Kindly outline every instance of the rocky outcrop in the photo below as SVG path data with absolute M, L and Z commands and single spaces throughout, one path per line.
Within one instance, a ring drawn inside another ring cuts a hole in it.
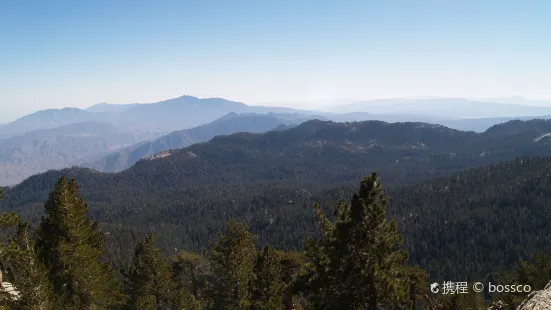
M 2 276 L 2 272 L 0 270 L 0 292 L 5 292 L 12 296 L 10 297 L 13 298 L 17 300 L 19 296 L 19 293 L 11 283 L 7 282 L 3 282 Z
M 528 297 L 522 304 L 517 307 L 517 310 L 540 310 L 551 309 L 551 280 L 543 290 L 532 292 Z

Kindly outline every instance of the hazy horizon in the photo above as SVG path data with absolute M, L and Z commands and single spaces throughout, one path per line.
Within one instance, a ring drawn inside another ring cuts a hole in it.
M 253 104 L 236 100 L 229 98 L 221 98 L 221 99 L 243 103 L 250 106 L 285 107 L 308 110 L 315 112 L 339 112 L 334 109 L 340 105 L 365 102 L 368 103 L 373 102 L 396 101 L 405 100 L 403 101 L 416 100 L 456 100 L 454 99 L 467 100 L 483 103 L 487 102 L 530 106 L 535 107 L 551 107 L 551 99 L 532 98 L 528 98 L 520 96 L 498 97 L 486 97 L 478 98 L 456 97 L 425 96 L 418 96 L 414 97 L 398 97 L 378 98 L 356 99 L 329 99 L 310 102 L 264 102 Z M 33 113 L 45 110 L 69 108 L 76 108 L 85 110 L 99 104 L 125 105 L 128 104 L 150 104 L 178 98 L 184 96 L 196 97 L 202 99 L 220 98 L 214 96 L 206 97 L 200 97 L 186 94 L 174 97 L 167 97 L 151 102 L 130 102 L 122 103 L 100 102 L 85 106 L 46 107 L 35 111 L 31 111 L 11 119 L 3 118 L 5 116 L 0 114 L 0 124 L 6 124 Z M 378 114 L 376 111 L 374 114 Z
M 551 90 L 548 86 L 551 76 L 550 45 L 547 41 L 551 3 L 531 0 L 530 5 L 514 1 L 463 1 L 457 2 L 425 1 L 351 1 L 344 3 L 329 1 L 281 1 L 270 3 L 252 1 L 197 1 L 152 3 L 144 1 L 98 1 L 88 2 L 58 1 L 25 3 L 14 1 L 0 3 L 0 35 L 8 48 L 0 50 L 0 58 L 6 60 L 0 67 L 1 107 L 0 124 L 39 110 L 68 107 L 86 108 L 100 102 L 116 104 L 156 102 L 189 94 L 200 98 L 217 97 L 253 105 L 286 106 L 305 109 L 320 109 L 319 102 L 422 97 L 469 98 L 487 98 L 521 96 L 536 100 L 551 100 Z

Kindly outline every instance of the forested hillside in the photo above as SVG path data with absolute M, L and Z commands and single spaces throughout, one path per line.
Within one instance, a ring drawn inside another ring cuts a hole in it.
M 551 227 L 548 223 L 551 213 L 551 157 L 537 157 L 535 158 L 522 158 L 509 162 L 504 162 L 466 171 L 456 175 L 415 185 L 393 189 L 389 192 L 392 197 L 390 211 L 392 217 L 397 219 L 405 238 L 413 260 L 427 269 L 432 276 L 460 278 L 464 276 L 473 281 L 493 271 L 497 271 L 521 258 L 529 257 L 537 250 L 551 252 Z
M 403 240 L 394 221 L 387 219 L 388 199 L 375 172 L 361 180 L 359 190 L 348 203 L 340 202 L 333 212 L 334 220 L 330 219 L 317 204 L 313 209 L 318 218 L 318 229 L 322 237 L 316 240 L 307 235 L 303 252 L 283 251 L 271 246 L 258 247 L 256 235 L 250 233 L 246 224 L 230 221 L 202 254 L 186 251 L 179 251 L 167 257 L 156 245 L 154 235 L 149 234 L 135 244 L 132 257 L 117 274 L 111 262 L 104 260 L 106 233 L 99 228 L 98 223 L 87 216 L 87 203 L 79 194 L 78 183 L 59 178 L 44 205 L 45 215 L 34 232 L 15 212 L 0 215 L 0 227 L 10 235 L 8 242 L 0 242 L 0 258 L 2 270 L 2 285 L 0 289 L 0 309 L 7 310 L 101 309 L 140 310 L 183 309 L 204 310 L 232 309 L 237 310 L 278 309 L 324 309 L 377 310 L 382 306 L 394 309 L 412 309 L 421 308 L 458 310 L 472 305 L 477 309 L 487 303 L 482 294 L 470 293 L 463 296 L 428 296 L 427 291 L 427 276 L 423 269 L 407 263 L 407 251 L 399 248 Z M 541 276 L 529 276 L 532 282 L 540 280 Z M 526 265 L 531 268 L 538 265 L 531 262 Z M 8 292 L 4 289 L 7 285 L 12 289 Z M 509 299 L 517 296 L 506 294 Z
M 310 121 L 292 129 L 261 134 L 239 134 L 216 138 L 209 142 L 162 154 L 153 159 L 143 160 L 130 169 L 116 174 L 103 174 L 89 169 L 67 169 L 34 176 L 15 188 L 6 190 L 5 199 L 0 204 L 3 211 L 16 210 L 33 223 L 40 219 L 42 206 L 48 192 L 60 176 L 75 178 L 80 184 L 83 195 L 90 205 L 89 214 L 102 222 L 105 231 L 109 232 L 108 252 L 118 264 L 130 254 L 124 245 L 136 241 L 146 232 L 157 232 L 158 242 L 165 250 L 182 249 L 200 250 L 214 237 L 228 219 L 248 222 L 252 231 L 259 234 L 261 244 L 271 244 L 282 248 L 299 249 L 305 235 L 315 232 L 315 221 L 310 207 L 316 200 L 328 209 L 339 198 L 349 199 L 350 186 L 372 171 L 378 171 L 385 185 L 390 187 L 403 186 L 436 177 L 452 174 L 464 169 L 527 155 L 545 155 L 550 153 L 551 147 L 546 133 L 551 131 L 550 122 L 536 121 L 500 125 L 482 134 L 452 130 L 444 127 L 417 123 L 397 123 L 369 122 L 340 124 L 328 122 Z M 391 190 L 391 215 L 398 220 L 413 260 L 429 270 L 432 276 L 451 276 L 480 277 L 500 269 L 537 249 L 549 248 L 548 229 L 540 222 L 549 212 L 542 188 L 546 188 L 548 180 L 543 171 L 549 170 L 549 158 L 525 159 L 526 165 L 516 161 L 498 164 L 469 171 L 449 179 L 444 178 L 421 185 L 413 185 Z M 469 261 L 462 253 L 469 251 Z M 449 184 L 448 189 L 438 184 Z
M 130 167 L 139 160 L 167 150 L 183 148 L 193 144 L 205 142 L 219 135 L 227 135 L 239 132 L 261 133 L 272 130 L 281 125 L 296 125 L 312 118 L 304 115 L 282 114 L 244 114 L 230 113 L 208 124 L 185 130 L 176 131 L 158 138 L 152 141 L 147 141 L 139 143 L 110 154 L 97 161 L 82 166 L 104 172 L 117 172 Z
M 44 205 L 45 215 L 34 231 L 15 212 L 0 215 L 0 227 L 10 234 L 8 242 L 0 242 L 0 258 L 4 281 L 0 290 L 0 309 L 52 310 L 57 309 L 201 309 L 210 310 L 225 309 L 246 310 L 269 309 L 355 309 L 376 310 L 382 308 L 448 310 L 477 309 L 513 309 L 529 296 L 527 291 L 517 293 L 473 292 L 466 287 L 465 293 L 432 294 L 428 293 L 429 280 L 426 271 L 408 260 L 408 251 L 401 248 L 403 240 L 395 221 L 388 219 L 388 198 L 375 172 L 361 180 L 359 189 L 348 202 L 342 200 L 334 206 L 331 217 L 316 203 L 311 211 L 318 217 L 313 233 L 304 236 L 305 246 L 303 252 L 285 251 L 272 246 L 260 246 L 246 224 L 230 221 L 204 249 L 203 254 L 179 249 L 168 257 L 156 246 L 154 235 L 148 234 L 135 243 L 132 257 L 127 258 L 118 274 L 113 268 L 113 263 L 105 260 L 105 242 L 110 234 L 87 216 L 87 204 L 80 195 L 77 182 L 59 178 Z M 520 283 L 535 290 L 544 289 L 551 274 L 551 256 L 532 251 L 535 255 L 528 260 L 521 259 L 509 268 L 484 279 Z M 443 186 L 447 193 L 451 184 L 460 183 L 463 177 L 477 177 L 476 171 L 434 182 L 423 187 Z M 541 159 L 519 159 L 516 164 L 540 168 Z M 463 261 L 448 257 L 429 265 L 433 267 L 452 261 L 461 269 Z M 480 245 L 475 241 L 467 250 L 476 254 Z M 507 174 L 505 165 L 498 165 L 501 176 Z M 121 249 L 130 250 L 132 246 L 125 244 Z M 491 167 L 476 170 L 490 172 Z M 7 285 L 13 289 L 9 292 L 5 291 Z M 529 241 L 535 236 L 525 235 Z M 478 266 L 476 258 L 471 265 Z

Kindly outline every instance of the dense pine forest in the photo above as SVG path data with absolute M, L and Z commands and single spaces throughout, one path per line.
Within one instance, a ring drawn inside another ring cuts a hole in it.
M 388 196 L 384 192 L 378 175 L 374 173 L 361 180 L 360 187 L 348 202 L 340 200 L 329 217 L 318 203 L 311 210 L 317 217 L 319 237 L 306 237 L 304 251 L 284 251 L 271 246 L 259 247 L 256 236 L 250 232 L 247 224 L 230 221 L 226 226 L 202 253 L 183 250 L 167 257 L 155 244 L 155 236 L 150 234 L 135 245 L 132 257 L 118 273 L 110 261 L 105 259 L 104 250 L 106 235 L 97 222 L 87 216 L 87 205 L 80 195 L 77 182 L 63 178 L 59 179 L 44 205 L 44 215 L 36 229 L 32 229 L 15 213 L 6 213 L 0 217 L 0 226 L 8 231 L 9 239 L 0 245 L 0 258 L 4 279 L 10 281 L 19 293 L 16 297 L 7 293 L 0 293 L 0 306 L 4 309 L 370 309 L 482 309 L 493 301 L 513 307 L 519 304 L 528 294 L 496 294 L 492 296 L 472 292 L 459 295 L 428 295 L 428 273 L 418 266 L 408 264 L 408 251 L 401 247 L 403 240 L 395 221 L 387 219 Z M 530 261 L 521 261 L 503 274 L 503 279 L 528 284 L 535 289 L 542 289 L 551 275 L 551 256 L 539 254 Z

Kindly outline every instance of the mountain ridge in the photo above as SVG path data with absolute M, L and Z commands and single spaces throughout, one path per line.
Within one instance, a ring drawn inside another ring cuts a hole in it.
M 219 135 L 223 135 L 232 134 L 236 132 L 246 132 L 257 133 L 264 132 L 275 129 L 281 125 L 292 125 L 297 124 L 310 118 L 290 115 L 272 114 L 240 114 L 232 112 L 210 123 L 193 128 L 174 132 L 151 141 L 146 141 L 106 156 L 99 161 L 82 166 L 90 168 L 103 172 L 117 172 L 130 167 L 140 159 L 154 155 L 160 152 L 181 148 L 197 143 L 205 142 Z
M 389 122 L 418 121 L 442 124 L 456 129 L 482 131 L 495 124 L 512 119 L 551 118 L 551 108 L 535 106 L 538 112 L 532 111 L 525 105 L 510 105 L 503 103 L 470 101 L 465 99 L 444 98 L 438 99 L 427 99 L 430 110 L 419 106 L 408 107 L 407 103 L 424 102 L 417 99 L 398 99 L 376 100 L 357 103 L 344 104 L 332 112 L 323 112 L 285 107 L 248 105 L 244 103 L 220 98 L 199 98 L 187 95 L 151 103 L 112 104 L 100 103 L 84 109 L 70 108 L 42 110 L 32 113 L 0 127 L 0 139 L 34 130 L 53 128 L 68 124 L 94 120 L 111 122 L 116 125 L 125 126 L 129 129 L 142 132 L 153 131 L 164 133 L 196 127 L 210 122 L 228 113 L 293 113 L 311 115 L 315 114 L 330 120 L 343 122 L 348 121 L 382 120 Z M 516 116 L 487 117 L 488 107 L 493 107 L 491 111 L 502 113 L 504 106 L 515 106 Z M 470 107 L 470 111 L 487 111 L 471 119 L 465 118 L 463 111 Z M 432 113 L 436 102 L 439 110 L 446 111 L 445 115 Z
M 156 134 L 137 134 L 122 130 L 110 123 L 95 121 L 88 121 L 80 123 L 73 123 L 54 128 L 35 130 L 0 140 L 0 185 L 16 184 L 33 174 L 57 168 L 62 168 L 89 160 L 123 147 L 128 143 L 135 143 L 142 140 L 156 137 Z
M 0 127 L 0 137 L 7 137 L 24 133 L 32 130 L 49 129 L 69 124 L 95 120 L 93 115 L 83 110 L 76 108 L 63 108 L 61 109 L 50 109 L 39 111 L 26 115 Z
M 367 112 L 375 114 L 409 113 L 444 119 L 486 118 L 495 117 L 523 117 L 529 115 L 551 115 L 551 106 L 525 105 L 501 102 L 485 101 L 479 101 L 462 98 L 454 98 L 400 99 L 393 98 L 391 99 L 384 99 L 360 101 L 345 104 L 338 107 L 332 107 L 327 109 L 328 111 L 353 112 Z M 453 114 L 453 118 L 448 116 Z
M 4 138 L 34 130 L 53 128 L 73 123 L 88 121 L 105 121 L 137 131 L 145 132 L 151 130 L 164 133 L 196 127 L 213 121 L 231 112 L 242 113 L 298 113 L 303 114 L 310 111 L 303 111 L 289 108 L 249 106 L 243 103 L 219 98 L 199 98 L 191 96 L 182 96 L 161 101 L 144 104 L 131 104 L 119 105 L 99 103 L 86 109 L 70 108 L 41 110 L 22 117 L 0 127 L 0 138 Z
M 405 168 L 414 163 L 418 165 L 431 165 L 435 163 L 453 171 L 467 167 L 488 164 L 496 161 L 510 159 L 520 156 L 534 156 L 547 154 L 551 149 L 551 145 L 545 141 L 538 143 L 533 139 L 551 129 L 551 121 L 542 121 L 534 122 L 535 129 L 514 133 L 507 139 L 471 132 L 458 131 L 444 126 L 421 123 L 389 123 L 374 121 L 341 124 L 328 121 L 310 120 L 285 131 L 271 131 L 263 134 L 218 136 L 207 142 L 195 144 L 185 148 L 171 151 L 171 156 L 152 161 L 140 160 L 130 169 L 112 175 L 99 173 L 99 175 L 122 176 L 127 177 L 134 174 L 149 174 L 165 173 L 165 177 L 169 177 L 173 172 L 182 172 L 190 176 L 196 183 L 214 176 L 196 175 L 192 173 L 203 171 L 203 165 L 215 164 L 219 166 L 230 164 L 225 170 L 236 168 L 232 173 L 239 172 L 251 176 L 254 171 L 261 172 L 260 176 L 275 168 L 290 172 L 298 165 L 304 165 L 298 172 L 307 174 L 316 163 L 306 163 L 304 156 L 309 156 L 316 161 L 322 160 L 331 153 L 348 155 L 339 155 L 331 168 L 345 174 L 348 178 L 363 174 L 369 166 L 357 172 L 352 169 L 341 169 L 337 162 L 348 163 L 355 167 L 360 167 L 351 160 L 356 158 L 362 162 L 374 161 L 369 167 L 394 171 L 405 170 L 395 175 L 393 183 L 400 183 L 400 177 L 410 175 Z M 252 158 L 269 170 L 265 172 L 255 169 L 247 171 L 247 164 L 251 167 L 255 164 L 247 161 Z M 315 167 L 316 171 L 327 170 L 322 167 Z M 430 133 L 420 138 L 419 133 Z M 186 166 L 182 171 L 174 168 Z M 431 169 L 437 175 L 441 174 L 437 170 Z M 515 122 L 505 126 L 516 126 Z M 188 162 L 193 162 L 193 166 L 187 166 Z M 461 164 L 455 168 L 455 161 Z M 278 162 L 284 158 L 287 162 Z M 196 155 L 190 156 L 190 152 Z
M 390 215 L 398 221 L 413 261 L 427 268 L 432 277 L 457 277 L 480 280 L 498 272 L 500 267 L 517 261 L 537 249 L 545 249 L 551 246 L 550 233 L 545 221 L 551 214 L 547 197 L 550 187 L 551 156 L 537 157 L 550 154 L 551 141 L 537 143 L 525 136 L 549 130 L 551 121 L 530 122 L 529 130 L 506 130 L 507 136 L 458 131 L 441 126 L 419 123 L 387 124 L 383 122 L 368 122 L 341 124 L 324 121 L 312 120 L 285 131 L 272 131 L 262 134 L 239 133 L 227 136 L 222 136 L 150 159 L 143 159 L 131 168 L 118 173 L 101 173 L 91 169 L 77 167 L 40 174 L 27 179 L 19 185 L 5 190 L 5 198 L 0 204 L 0 211 L 17 211 L 32 222 L 40 219 L 42 204 L 53 184 L 62 176 L 76 179 L 89 206 L 89 214 L 103 223 L 103 229 L 110 232 L 113 244 L 125 244 L 136 241 L 135 227 L 141 227 L 144 233 L 155 232 L 161 236 L 158 243 L 166 249 L 181 248 L 200 250 L 214 237 L 227 219 L 245 221 L 260 238 L 260 242 L 283 248 L 300 248 L 303 236 L 311 234 L 316 224 L 311 208 L 312 203 L 319 202 L 327 209 L 340 199 L 348 199 L 358 180 L 376 170 L 391 198 Z M 499 251 L 488 251 L 489 238 L 501 245 Z M 522 235 L 506 227 L 514 223 L 524 227 Z M 514 128 L 519 125 L 513 122 L 502 126 Z M 121 255 L 114 246 L 110 255 Z M 446 265 L 447 259 L 456 262 L 455 266 Z

